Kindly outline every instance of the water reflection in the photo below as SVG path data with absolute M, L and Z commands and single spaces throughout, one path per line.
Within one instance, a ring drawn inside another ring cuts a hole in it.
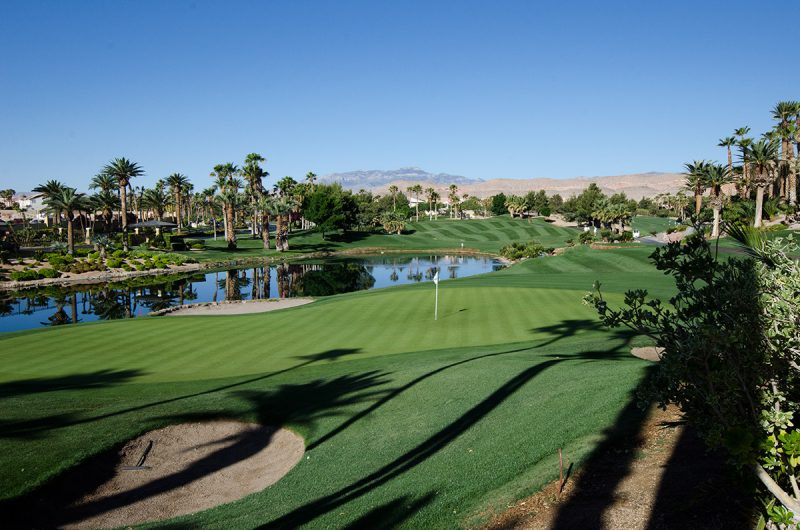
M 179 276 L 139 278 L 120 283 L 85 285 L 64 288 L 54 287 L 16 293 L 0 292 L 0 332 L 93 321 L 130 318 L 184 303 L 311 296 L 323 296 L 395 285 L 430 281 L 439 269 L 441 278 L 458 278 L 499 269 L 503 267 L 493 259 L 462 256 L 382 256 L 351 260 L 338 260 L 321 263 L 289 263 Z

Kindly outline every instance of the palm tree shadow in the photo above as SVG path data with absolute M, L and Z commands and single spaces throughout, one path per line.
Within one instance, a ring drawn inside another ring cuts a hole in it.
M 295 528 L 308 524 L 323 515 L 364 495 L 374 489 L 394 479 L 419 465 L 437 453 L 467 430 L 480 421 L 520 388 L 541 373 L 561 361 L 555 360 L 548 360 L 527 368 L 504 384 L 480 402 L 445 427 L 400 456 L 375 471 L 338 491 L 301 506 L 261 527 L 265 529 L 280 528 Z
M 106 388 L 118 384 L 124 383 L 141 376 L 146 375 L 144 371 L 136 369 L 128 370 L 100 370 L 93 372 L 48 378 L 37 378 L 11 381 L 0 384 L 0 399 L 30 394 L 65 390 L 92 389 Z
M 373 371 L 360 374 L 347 375 L 328 380 L 320 379 L 308 383 L 283 385 L 272 391 L 239 391 L 234 394 L 249 403 L 244 412 L 228 411 L 203 414 L 181 414 L 160 418 L 170 423 L 218 419 L 222 417 L 255 420 L 261 428 L 246 431 L 227 440 L 227 444 L 178 472 L 158 478 L 134 489 L 117 493 L 80 505 L 74 505 L 77 501 L 98 488 L 112 477 L 120 462 L 119 447 L 91 458 L 86 463 L 63 474 L 43 487 L 23 497 L 0 503 L 0 507 L 11 527 L 44 527 L 59 526 L 102 514 L 185 486 L 206 476 L 220 471 L 257 453 L 269 444 L 277 426 L 289 424 L 310 426 L 323 417 L 339 413 L 339 409 L 375 398 L 384 392 L 377 388 L 389 382 L 384 373 Z
M 429 492 L 418 499 L 412 500 L 406 496 L 398 498 L 378 506 L 349 524 L 344 528 L 347 530 L 360 530 L 364 529 L 377 530 L 386 530 L 393 529 L 398 527 L 431 502 L 435 497 L 434 493 Z
M 552 337 L 537 346 L 541 348 L 549 346 L 563 340 L 574 337 L 582 333 L 594 331 L 601 331 L 607 334 L 611 334 L 614 339 L 621 340 L 627 345 L 639 334 L 627 329 L 609 329 L 602 325 L 602 323 L 596 320 L 582 319 L 568 319 L 552 325 L 538 327 L 528 330 L 533 334 L 546 334 Z
M 5 428 L 0 431 L 0 438 L 26 437 L 31 438 L 43 436 L 46 432 L 54 429 L 90 423 L 105 419 L 143 410 L 184 400 L 216 393 L 269 379 L 323 360 L 334 360 L 344 356 L 359 352 L 361 348 L 344 348 L 323 351 L 319 353 L 301 357 L 302 362 L 284 369 L 248 378 L 232 383 L 188 394 L 146 403 L 107 413 L 89 417 L 80 417 L 74 414 L 63 414 L 40 418 L 23 422 L 6 422 Z M 25 387 L 25 381 L 10 384 L 9 388 L 14 389 Z M 110 384 L 96 383 L 87 388 L 101 388 Z M 136 371 L 122 371 L 118 373 L 132 377 L 141 373 L 130 375 Z M 57 378 L 56 385 L 63 385 L 63 380 L 72 380 L 68 378 Z M 121 375 L 116 378 L 122 382 Z M 0 419 L 0 426 L 4 420 Z M 76 378 L 81 379 L 83 375 Z M 51 388 L 56 390 L 61 388 Z

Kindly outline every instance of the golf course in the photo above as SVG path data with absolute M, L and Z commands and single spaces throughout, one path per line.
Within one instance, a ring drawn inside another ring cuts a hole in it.
M 370 527 L 370 521 L 430 528 L 477 527 L 508 504 L 533 493 L 558 476 L 557 450 L 562 448 L 568 462 L 577 465 L 619 425 L 648 364 L 628 353 L 642 339 L 602 328 L 582 297 L 598 279 L 610 301 L 621 301 L 624 290 L 640 287 L 665 298 L 672 284 L 647 261 L 652 248 L 631 245 L 610 249 L 570 248 L 559 255 L 526 260 L 497 272 L 439 283 L 439 320 L 433 321 L 434 287 L 431 282 L 325 297 L 303 306 L 268 313 L 230 316 L 147 317 L 10 333 L 0 336 L 0 401 L 3 410 L 0 461 L 3 510 L 19 516 L 54 479 L 143 433 L 172 424 L 228 418 L 287 428 L 303 437 L 306 450 L 298 464 L 275 484 L 237 501 L 173 520 L 174 528 L 293 528 Z M 509 241 L 533 239 L 559 246 L 577 231 L 503 217 L 471 222 L 421 221 L 408 236 L 373 235 L 363 240 L 365 246 L 415 249 L 466 246 L 490 253 Z M 57 512 L 70 500 L 49 498 Z M 96 513 L 115 506 L 98 504 Z

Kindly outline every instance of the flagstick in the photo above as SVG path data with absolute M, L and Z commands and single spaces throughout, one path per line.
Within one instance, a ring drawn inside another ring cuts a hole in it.
M 438 320 L 438 282 L 436 282 L 435 287 L 435 321 Z

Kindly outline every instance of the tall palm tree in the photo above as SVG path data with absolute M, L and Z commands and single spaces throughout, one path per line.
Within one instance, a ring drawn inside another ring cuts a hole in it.
M 231 163 L 219 164 L 215 166 L 211 176 L 216 178 L 215 185 L 220 191 L 220 195 L 223 201 L 223 211 L 225 223 L 225 234 L 228 250 L 236 250 L 237 244 L 235 230 L 235 209 L 238 198 L 238 193 L 241 183 L 236 177 L 239 172 L 239 167 Z
M 113 175 L 108 174 L 104 172 L 102 172 L 92 177 L 90 183 L 89 188 L 93 190 L 98 189 L 102 191 L 110 191 L 118 188 L 118 183 L 116 179 Z
M 396 197 L 399 190 L 398 186 L 394 185 L 390 185 L 392 186 L 389 186 L 388 190 L 392 197 L 393 209 L 393 211 L 396 211 Z
M 268 195 L 265 194 L 260 197 L 257 206 L 261 216 L 261 236 L 264 249 L 270 249 L 270 237 L 269 229 L 270 219 L 275 209 L 274 205 L 275 199 Z
M 184 189 L 189 183 L 188 177 L 180 173 L 173 173 L 166 178 L 166 183 L 169 187 L 172 193 L 175 207 L 177 228 L 179 232 L 182 227 L 183 199 Z
M 67 222 L 67 245 L 69 254 L 74 254 L 74 243 L 73 222 L 75 218 L 75 211 L 81 211 L 90 207 L 87 203 L 86 197 L 84 193 L 78 193 L 75 188 L 66 187 L 44 200 L 44 204 L 52 211 L 64 212 Z
M 305 179 L 306 181 L 309 186 L 311 191 L 313 192 L 315 188 L 315 183 L 317 179 L 317 175 L 310 171 L 306 174 Z
M 747 162 L 747 155 L 750 145 L 752 145 L 752 139 L 745 136 L 750 132 L 750 127 L 744 126 L 734 130 L 734 136 L 738 136 L 737 145 L 740 150 L 740 157 L 742 160 L 742 185 L 741 183 L 742 195 L 745 197 L 749 197 L 750 187 L 750 179 L 749 170 Z
M 114 159 L 104 167 L 102 172 L 107 174 L 116 179 L 119 187 L 120 195 L 120 207 L 121 224 L 123 235 L 123 250 L 128 250 L 127 206 L 127 189 L 132 178 L 143 175 L 144 171 L 139 165 L 123 157 Z
M 449 191 L 448 197 L 450 204 L 451 210 L 453 217 L 456 217 L 458 212 L 458 188 L 456 184 L 451 184 L 448 189 Z
M 713 211 L 713 218 L 712 237 L 718 237 L 720 230 L 720 218 L 721 210 L 724 199 L 721 187 L 731 181 L 731 172 L 728 166 L 717 164 L 709 164 L 704 169 L 705 184 L 710 189 L 711 195 L 711 204 Z
M 727 151 L 727 164 L 728 172 L 732 177 L 733 173 L 733 168 L 732 147 L 736 145 L 736 138 L 732 136 L 720 138 L 718 145 L 720 147 L 725 147 Z
M 263 185 L 263 180 L 268 174 L 260 165 L 267 160 L 258 153 L 251 153 L 246 156 L 241 173 L 245 180 L 246 186 L 245 191 L 249 198 L 253 216 L 251 226 L 251 235 L 255 239 L 258 225 L 258 212 L 257 203 L 264 192 Z
M 434 188 L 430 187 L 425 189 L 426 198 L 427 198 L 429 205 L 429 212 L 432 212 L 434 208 L 433 203 L 434 198 L 437 194 Z
M 419 197 L 423 190 L 422 186 L 420 184 L 416 184 L 407 188 L 407 192 L 414 194 L 416 202 L 415 203 L 415 208 L 416 222 L 419 222 Z
M 286 196 L 281 196 L 273 201 L 271 210 L 276 219 L 276 250 L 283 252 L 289 250 L 288 241 L 288 220 L 289 216 L 296 206 L 294 199 Z
M 66 188 L 67 186 L 59 181 L 55 180 L 48 180 L 46 183 L 35 187 L 32 191 L 36 193 L 36 197 L 40 197 L 44 200 L 59 194 L 62 190 Z M 51 209 L 54 219 L 54 224 L 60 224 L 61 211 L 55 209 Z M 49 222 L 49 216 L 47 218 Z
M 705 177 L 705 173 L 707 168 L 710 163 L 704 160 L 696 160 L 691 163 L 684 164 L 686 171 L 685 170 L 687 188 L 694 192 L 695 206 L 695 215 L 699 215 L 702 208 L 702 196 L 706 188 Z
M 156 220 L 162 221 L 164 214 L 170 203 L 171 198 L 163 186 L 158 186 L 158 185 L 153 188 L 144 190 L 141 200 L 143 207 L 151 212 Z
M 764 196 L 765 187 L 771 182 L 771 174 L 778 162 L 778 144 L 762 138 L 752 144 L 749 150 L 749 171 L 753 171 L 756 188 L 756 205 L 755 212 L 754 227 L 759 228 L 762 224 L 762 220 Z
M 99 211 L 107 230 L 111 229 L 112 225 L 114 211 L 118 211 L 120 203 L 118 195 L 110 189 L 104 189 L 89 198 L 91 201 L 93 211 Z

